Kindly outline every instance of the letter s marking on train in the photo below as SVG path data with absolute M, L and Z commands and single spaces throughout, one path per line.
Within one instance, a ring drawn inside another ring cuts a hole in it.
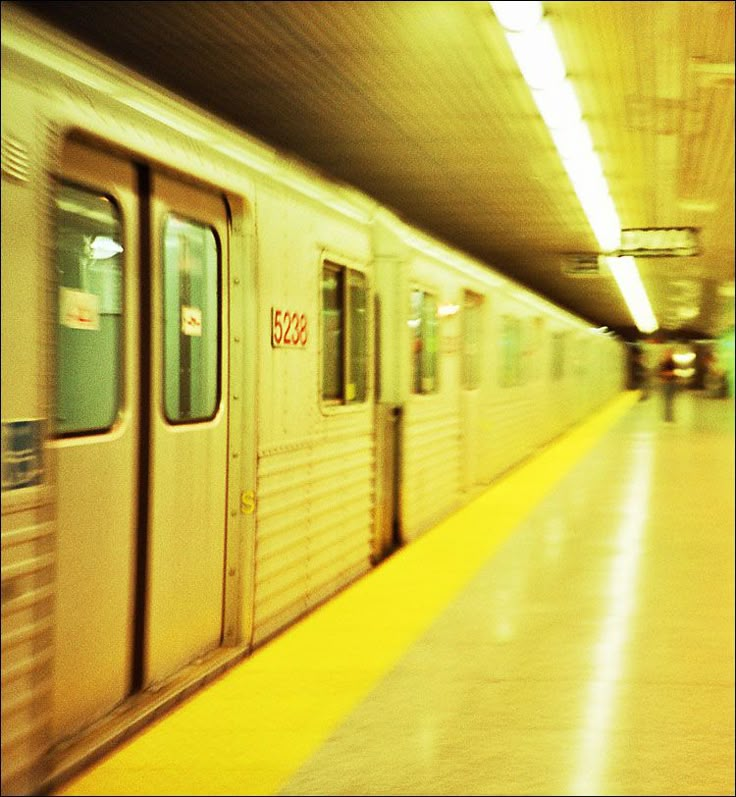
M 255 509 L 255 494 L 253 490 L 248 490 L 241 493 L 240 510 L 242 514 L 252 514 Z

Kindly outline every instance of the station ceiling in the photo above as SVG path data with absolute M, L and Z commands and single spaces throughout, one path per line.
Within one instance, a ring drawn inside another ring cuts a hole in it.
M 605 272 L 580 276 L 579 270 L 597 251 L 596 240 L 492 9 L 487 2 L 308 2 L 155 2 L 18 2 L 27 10 L 141 74 L 276 147 L 316 166 L 322 173 L 363 190 L 417 226 L 591 321 L 631 337 L 637 335 L 613 277 Z M 683 257 L 641 257 L 636 260 L 663 336 L 701 338 L 717 335 L 734 322 L 734 2 L 546 2 L 544 6 L 590 130 L 623 228 L 696 228 L 699 253 Z

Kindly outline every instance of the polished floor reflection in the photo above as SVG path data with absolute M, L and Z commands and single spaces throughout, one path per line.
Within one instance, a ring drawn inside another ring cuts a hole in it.
M 734 794 L 734 580 L 733 405 L 682 394 L 674 424 L 662 423 L 658 396 L 637 404 L 521 525 L 399 663 L 283 788 L 282 794 Z
M 674 423 L 664 423 L 659 396 L 641 402 L 627 401 L 601 426 L 559 441 L 454 518 L 384 564 L 369 577 L 262 650 L 59 794 L 116 794 L 513 795 L 645 795 L 734 794 L 734 402 L 685 393 L 678 396 Z

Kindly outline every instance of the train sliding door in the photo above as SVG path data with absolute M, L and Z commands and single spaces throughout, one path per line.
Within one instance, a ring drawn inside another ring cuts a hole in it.
M 161 175 L 152 175 L 152 280 L 151 400 L 150 519 L 145 681 L 160 680 L 200 654 L 220 645 L 222 630 L 225 542 L 227 457 L 226 386 L 227 340 L 227 285 L 224 272 L 227 242 L 227 220 L 222 198 Z
M 63 739 L 109 711 L 129 693 L 134 639 L 136 527 L 140 437 L 138 365 L 139 339 L 138 319 L 139 209 L 135 168 L 129 163 L 67 141 L 63 154 L 63 177 L 56 189 L 55 259 L 58 289 L 56 345 L 55 454 L 57 494 L 57 523 L 54 688 L 54 740 Z
M 484 296 L 466 289 L 463 294 L 463 301 L 461 322 L 462 326 L 462 383 L 460 410 L 462 445 L 462 489 L 471 490 L 481 482 L 480 449 L 481 442 L 488 436 L 481 424 L 482 409 L 481 402 L 483 335 Z
M 61 741 L 103 716 L 132 693 L 169 676 L 201 654 L 220 645 L 222 639 L 227 455 L 226 380 L 227 346 L 227 215 L 223 200 L 214 194 L 71 140 L 65 144 L 56 196 L 56 264 L 59 294 L 56 345 L 56 411 L 54 451 L 57 480 L 57 587 L 54 674 L 54 741 Z

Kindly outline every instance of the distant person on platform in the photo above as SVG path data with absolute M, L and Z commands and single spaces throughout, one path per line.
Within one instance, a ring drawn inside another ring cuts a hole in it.
M 662 390 L 664 405 L 664 421 L 669 422 L 674 421 L 674 403 L 678 387 L 676 370 L 677 366 L 674 359 L 674 351 L 669 347 L 665 352 L 658 368 L 658 373 L 659 379 L 662 385 Z
M 636 347 L 633 351 L 633 359 L 634 387 L 640 389 L 640 401 L 646 400 L 649 396 L 649 376 L 644 353 L 641 348 Z

